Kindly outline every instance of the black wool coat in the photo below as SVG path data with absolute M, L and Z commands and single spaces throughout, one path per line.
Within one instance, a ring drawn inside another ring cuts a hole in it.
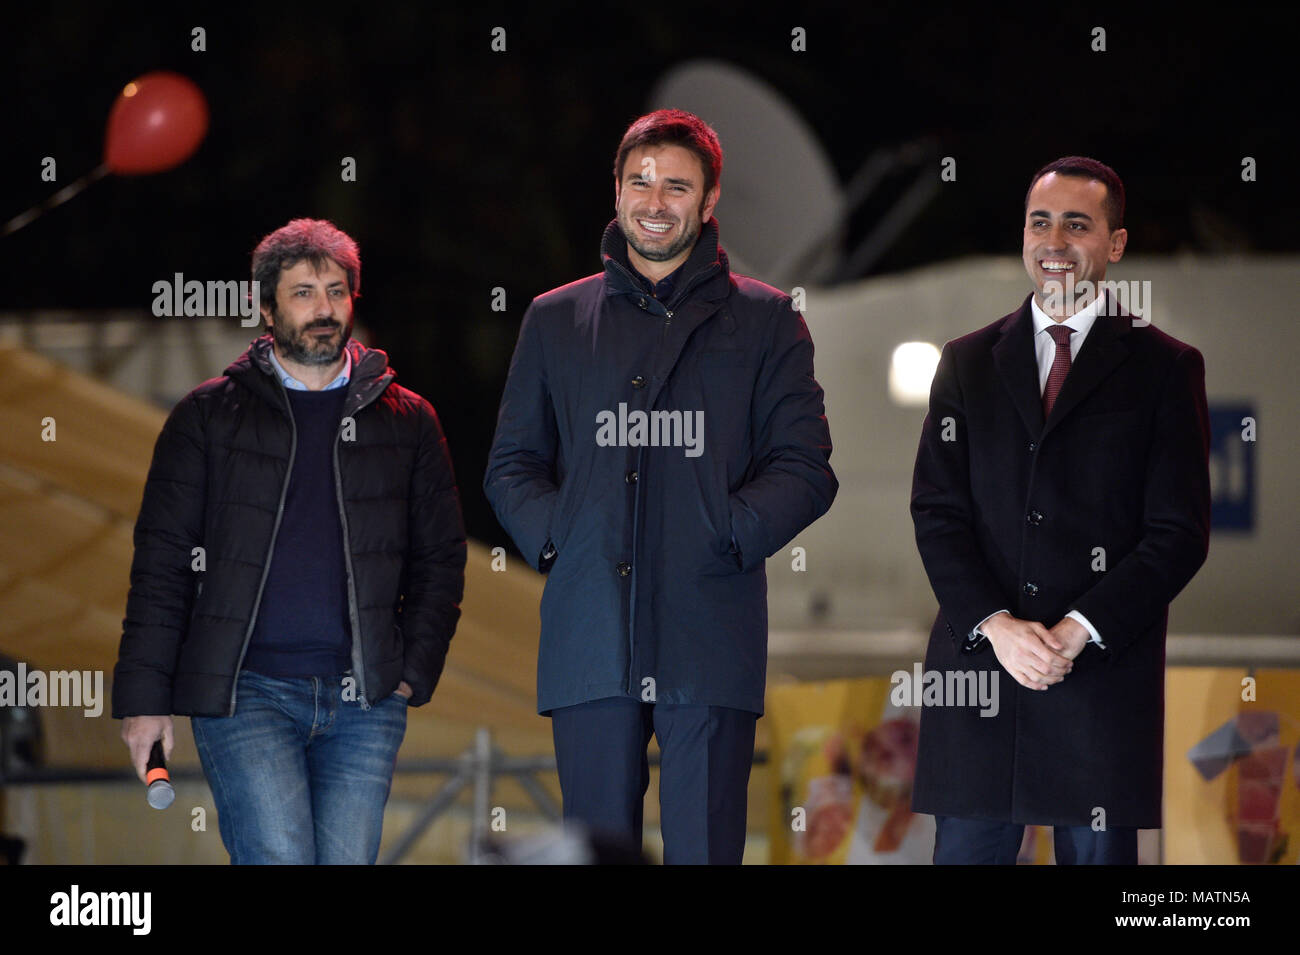
M 1079 351 L 1048 420 L 1043 419 L 1028 298 L 1020 309 L 983 328 L 944 345 L 917 453 L 911 502 L 917 544 L 939 605 L 924 668 L 941 672 L 991 669 L 998 677 L 999 710 L 992 718 L 972 706 L 923 707 L 913 805 L 918 812 L 1031 824 L 1160 827 L 1167 608 L 1207 556 L 1209 532 L 1208 419 L 1202 356 L 1196 349 L 1126 315 L 1099 315 Z M 1002 609 L 1050 627 L 1076 609 L 1097 629 L 1106 649 L 1087 645 L 1063 681 L 1043 691 L 1026 690 L 1001 668 L 987 640 L 968 653 L 965 638 L 986 616 Z

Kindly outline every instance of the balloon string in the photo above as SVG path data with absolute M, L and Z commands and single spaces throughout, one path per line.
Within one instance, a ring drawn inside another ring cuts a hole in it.
M 26 226 L 36 219 L 72 198 L 92 184 L 107 175 L 109 171 L 107 164 L 101 164 L 89 173 L 60 190 L 47 199 L 8 221 L 0 231 L 0 235 L 6 236 Z

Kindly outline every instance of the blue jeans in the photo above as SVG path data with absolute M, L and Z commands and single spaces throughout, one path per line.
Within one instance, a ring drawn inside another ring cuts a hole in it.
M 359 702 L 342 700 L 343 674 L 333 680 L 313 677 L 280 679 L 244 670 L 238 676 L 236 713 L 230 717 L 192 717 L 191 723 L 202 766 L 216 803 L 222 840 L 234 864 L 373 864 L 378 856 L 385 803 L 389 795 L 396 756 L 405 733 L 407 702 L 396 692 L 364 711 Z

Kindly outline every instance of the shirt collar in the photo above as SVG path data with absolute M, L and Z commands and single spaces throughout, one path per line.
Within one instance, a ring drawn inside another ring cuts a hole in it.
M 1068 318 L 1064 322 L 1058 323 L 1041 309 L 1035 296 L 1031 296 L 1030 300 L 1035 332 L 1037 334 L 1054 325 L 1063 324 L 1073 329 L 1081 341 L 1086 336 L 1096 318 L 1104 300 L 1104 295 L 1095 299 L 1087 306 Z
M 306 385 L 289 374 L 279 362 L 275 353 L 274 344 L 268 351 L 268 355 L 282 383 L 287 389 L 303 391 L 310 390 Z M 321 390 L 329 390 L 346 387 L 349 382 L 352 368 L 352 361 L 349 348 L 345 344 L 344 351 L 345 362 L 339 375 Z

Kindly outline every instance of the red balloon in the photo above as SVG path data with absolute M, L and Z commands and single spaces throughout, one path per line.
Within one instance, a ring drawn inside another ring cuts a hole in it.
M 188 78 L 172 72 L 160 71 L 147 74 L 126 85 L 114 103 L 107 124 L 104 160 L 110 171 L 119 174 L 142 174 L 160 172 L 173 168 L 188 159 L 195 151 L 207 132 L 209 115 L 207 103 L 200 89 Z

